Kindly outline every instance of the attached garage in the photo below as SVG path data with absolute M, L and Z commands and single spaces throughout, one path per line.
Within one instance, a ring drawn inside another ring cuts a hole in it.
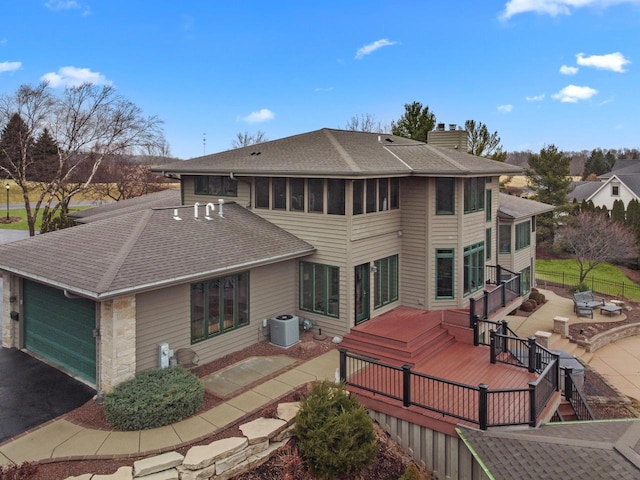
M 62 291 L 33 281 L 23 280 L 24 347 L 28 350 L 93 384 L 96 384 L 96 340 L 94 336 L 96 309 L 95 301 L 83 298 L 67 298 Z

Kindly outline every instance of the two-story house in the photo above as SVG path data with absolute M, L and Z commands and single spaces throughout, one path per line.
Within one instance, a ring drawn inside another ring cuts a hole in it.
M 83 225 L 0 246 L 0 268 L 4 278 L 3 346 L 26 349 L 106 392 L 139 370 L 158 366 L 158 344 L 167 343 L 171 349 L 191 348 L 204 363 L 268 338 L 270 320 L 285 313 L 328 335 L 339 336 L 401 306 L 424 311 L 468 310 L 477 300 L 475 314 L 486 312 L 486 289 L 500 263 L 509 274 L 522 276 L 510 308 L 516 307 L 529 290 L 534 277 L 535 215 L 549 210 L 549 206 L 499 193 L 499 176 L 520 173 L 517 167 L 467 154 L 462 144 L 457 150 L 384 134 L 325 129 L 157 167 L 157 171 L 180 180 L 180 190 L 104 208 L 84 215 Z M 505 316 L 508 310 L 491 309 L 490 314 Z

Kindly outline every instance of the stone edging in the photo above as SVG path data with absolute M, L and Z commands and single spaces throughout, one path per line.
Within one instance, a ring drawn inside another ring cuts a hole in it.
M 607 330 L 597 334 L 587 340 L 574 340 L 577 344 L 586 350 L 587 352 L 592 353 L 605 346 L 618 340 L 637 335 L 640 335 L 640 323 L 632 323 L 630 324 L 624 325 Z

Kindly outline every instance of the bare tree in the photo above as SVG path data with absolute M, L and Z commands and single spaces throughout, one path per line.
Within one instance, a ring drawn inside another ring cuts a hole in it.
M 251 134 L 245 131 L 244 133 L 240 132 L 236 133 L 236 138 L 232 142 L 232 148 L 239 148 L 261 143 L 268 141 L 265 132 L 259 131 L 255 134 Z
M 132 153 L 141 149 L 146 152 L 166 145 L 160 126 L 162 122 L 156 117 L 143 117 L 140 108 L 116 93 L 112 86 L 97 86 L 90 84 L 66 88 L 61 96 L 56 96 L 46 82 L 35 87 L 23 85 L 13 94 L 0 97 L 0 125 L 7 125 L 12 117 L 17 114 L 25 125 L 18 138 L 12 138 L 13 150 L 0 149 L 0 171 L 22 188 L 30 234 L 35 235 L 35 224 L 38 213 L 42 208 L 42 231 L 46 231 L 55 213 L 61 208 L 65 211 L 72 196 L 89 187 L 104 157 L 120 153 Z M 39 182 L 38 196 L 32 207 L 28 193 L 35 189 L 27 174 L 39 157 L 33 154 L 34 141 L 46 129 L 57 147 L 55 167 L 51 169 L 51 175 Z M 83 169 L 87 172 L 79 178 L 76 172 Z M 74 185 L 68 188 L 74 176 L 76 181 Z M 14 153 L 17 144 L 18 156 Z
M 605 262 L 618 262 L 637 258 L 638 254 L 635 235 L 630 228 L 618 222 L 611 221 L 608 216 L 587 211 L 568 217 L 568 224 L 562 228 L 562 239 L 572 252 L 579 267 L 579 283 L 583 284 L 587 275 L 599 265 Z
M 169 187 L 166 178 L 161 175 L 151 172 L 149 166 L 137 163 L 125 156 L 119 155 L 104 160 L 95 176 L 95 180 L 92 184 L 91 189 L 100 198 L 110 198 L 116 201 L 128 199 L 163 190 Z
M 352 116 L 348 123 L 345 125 L 344 130 L 374 133 L 385 133 L 390 132 L 390 127 L 387 125 L 382 125 L 381 122 L 375 120 L 375 116 L 368 113 Z

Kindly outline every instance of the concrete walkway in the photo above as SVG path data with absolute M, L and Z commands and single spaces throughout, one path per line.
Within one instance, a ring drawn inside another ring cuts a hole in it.
M 152 455 L 210 435 L 243 417 L 256 411 L 293 390 L 309 382 L 320 380 L 334 380 L 339 363 L 339 351 L 333 350 L 274 376 L 272 371 L 267 376 L 272 378 L 230 398 L 212 409 L 180 422 L 167 426 L 148 430 L 127 432 L 97 430 L 81 427 L 61 417 L 0 445 L 0 465 L 55 458 L 82 457 L 147 454 Z M 237 386 L 255 384 L 255 371 L 250 362 L 241 362 L 224 371 L 233 377 Z M 209 388 L 216 384 L 214 380 Z

